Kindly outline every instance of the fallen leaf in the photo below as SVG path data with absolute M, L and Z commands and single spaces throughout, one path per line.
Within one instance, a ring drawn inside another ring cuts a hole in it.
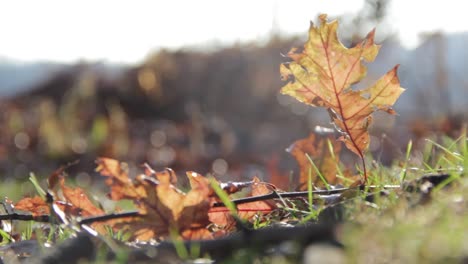
M 29 212 L 34 216 L 46 215 L 50 214 L 50 210 L 49 206 L 44 199 L 43 199 L 39 196 L 36 196 L 32 197 L 27 197 L 23 198 L 17 202 L 14 206 L 16 210 L 20 210 Z
M 339 154 L 341 150 L 341 145 L 336 142 L 332 136 L 318 136 L 312 132 L 307 138 L 301 139 L 294 142 L 287 150 L 296 160 L 299 166 L 300 175 L 299 182 L 299 190 L 307 190 L 307 184 L 310 175 L 313 186 L 322 187 L 325 185 L 322 179 L 318 175 L 316 170 L 307 156 L 308 155 L 328 184 L 336 184 L 340 181 L 337 177 L 337 165 L 339 162 Z M 333 156 L 328 146 L 327 140 L 330 140 L 333 148 Z
M 243 219 L 250 219 L 258 213 L 264 214 L 270 212 L 277 207 L 274 201 L 270 200 L 264 200 L 262 201 L 258 201 L 240 204 L 237 206 L 238 212 L 239 217 Z M 268 187 L 259 180 L 261 179 L 254 177 L 253 181 L 252 190 L 249 196 L 259 196 L 268 194 L 272 192 L 272 189 Z
M 175 173 L 170 169 L 158 172 L 155 171 L 145 164 L 145 174 L 138 175 L 135 180 L 131 180 L 126 172 L 119 166 L 123 166 L 118 161 L 106 158 L 98 160 L 98 171 L 109 178 L 106 182 L 111 188 L 110 196 L 119 199 L 132 199 L 139 211 L 140 217 L 129 218 L 116 224 L 113 228 L 124 229 L 132 234 L 131 239 L 135 240 L 146 241 L 153 239 L 162 239 L 168 237 L 172 229 L 176 230 L 183 239 L 201 238 L 206 239 L 212 238 L 211 234 L 206 228 L 210 223 L 208 217 L 208 211 L 212 203 L 211 195 L 212 191 L 206 178 L 194 172 L 187 173 L 192 189 L 187 193 L 185 193 L 175 187 L 172 183 L 178 181 Z M 111 192 L 118 192 L 115 195 Z
M 266 168 L 269 176 L 269 182 L 275 186 L 279 189 L 285 190 L 289 190 L 290 186 L 290 182 L 289 181 L 290 177 L 290 173 L 287 173 L 280 170 L 280 158 L 278 154 L 274 154 L 267 160 L 266 164 Z
M 237 210 L 237 215 L 242 219 L 250 220 L 258 214 L 266 214 L 270 212 L 277 207 L 275 203 L 271 200 L 263 200 L 252 202 L 239 204 L 236 206 Z M 227 208 L 223 207 L 217 207 L 215 208 L 211 208 L 209 212 L 209 220 L 214 223 L 226 229 L 231 229 L 235 224 L 235 220 Z M 271 193 L 273 190 L 263 183 L 256 177 L 254 177 L 251 191 L 247 197 L 265 195 Z
M 106 180 L 106 184 L 111 187 L 111 191 L 109 194 L 110 198 L 114 200 L 129 199 L 139 199 L 146 196 L 145 190 L 142 186 L 138 186 L 134 185 L 133 181 L 129 178 L 128 173 L 128 166 L 124 163 L 122 163 L 114 159 L 106 158 L 99 158 L 96 162 L 98 166 L 95 171 L 108 178 Z
M 85 193 L 83 189 L 77 187 L 73 188 L 69 187 L 65 185 L 65 179 L 61 178 L 60 182 L 60 186 L 65 200 L 81 211 L 80 216 L 86 217 L 90 216 L 94 216 L 103 215 L 105 212 L 101 209 L 97 207 L 91 202 L 89 198 Z

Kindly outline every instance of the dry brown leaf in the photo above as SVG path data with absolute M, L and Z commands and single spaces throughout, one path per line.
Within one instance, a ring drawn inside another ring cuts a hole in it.
M 285 172 L 280 170 L 280 158 L 278 154 L 274 154 L 268 159 L 266 163 L 266 167 L 269 177 L 269 178 L 268 182 L 275 186 L 279 189 L 284 190 L 290 190 L 291 186 L 289 181 L 290 177 L 289 178 L 290 174 L 289 172 Z
M 60 188 L 63 192 L 59 192 L 59 196 L 55 191 L 54 202 L 55 209 L 61 211 L 65 217 L 70 218 L 79 216 L 82 217 L 86 217 L 103 215 L 104 211 L 94 205 L 85 193 L 81 188 L 72 188 L 65 185 L 63 176 L 60 179 Z M 33 197 L 27 197 L 22 199 L 15 204 L 15 209 L 29 212 L 34 216 L 50 215 L 50 205 L 45 200 L 38 196 Z M 103 226 L 104 224 L 108 224 L 108 222 L 101 222 L 99 223 L 95 223 L 90 226 L 94 227 L 99 232 L 104 234 L 106 231 Z
M 250 219 L 258 213 L 264 214 L 270 212 L 276 208 L 276 203 L 271 200 L 266 200 L 262 201 L 258 201 L 240 204 L 237 206 L 238 212 L 239 217 L 243 219 Z M 265 195 L 271 193 L 272 189 L 266 185 L 261 182 L 259 178 L 254 177 L 253 181 L 252 190 L 249 196 L 256 196 Z
M 168 237 L 172 229 L 177 231 L 180 236 L 185 239 L 202 238 L 207 239 L 212 238 L 211 233 L 205 228 L 209 224 L 208 211 L 211 206 L 212 200 L 209 196 L 212 192 L 207 179 L 197 173 L 191 172 L 187 173 L 192 188 L 187 194 L 176 188 L 172 183 L 177 181 L 175 174 L 170 168 L 160 172 L 156 172 L 147 165 L 144 165 L 146 174 L 137 176 L 135 181 L 132 181 L 120 166 L 122 166 L 117 160 L 107 159 L 98 159 L 99 166 L 98 170 L 109 178 L 106 182 L 111 188 L 111 192 L 110 196 L 118 199 L 131 198 L 134 202 L 140 213 L 141 217 L 130 218 L 115 225 L 114 228 L 123 228 L 132 234 L 132 239 L 143 241 Z M 112 192 L 118 192 L 114 196 Z
M 93 204 L 85 193 L 84 190 L 78 187 L 74 188 L 69 187 L 65 185 L 65 181 L 63 177 L 60 182 L 61 189 L 65 200 L 81 211 L 80 215 L 84 217 L 93 216 L 103 215 L 104 211 Z
M 73 216 L 88 217 L 105 215 L 105 212 L 99 208 L 93 203 L 91 201 L 84 191 L 84 190 L 78 187 L 73 188 L 65 185 L 65 178 L 61 176 L 60 181 L 60 186 L 64 199 L 69 205 L 70 209 L 64 210 L 64 213 Z M 104 226 L 107 225 L 111 226 L 116 221 L 108 220 L 110 221 L 92 223 L 90 226 L 94 228 L 97 231 L 102 234 L 107 234 L 107 231 Z
M 33 196 L 35 197 L 27 197 L 23 198 L 17 202 L 14 206 L 16 210 L 20 210 L 30 212 L 33 216 L 48 215 L 50 212 L 50 208 L 48 204 L 47 204 L 45 200 L 38 196 Z
M 336 177 L 337 173 L 337 165 L 339 162 L 339 154 L 341 150 L 341 145 L 336 142 L 332 136 L 328 136 L 324 137 L 311 133 L 307 138 L 301 139 L 294 142 L 287 150 L 296 160 L 299 166 L 300 173 L 299 184 L 299 190 L 307 190 L 307 184 L 310 174 L 311 180 L 314 186 L 322 187 L 325 185 L 322 179 L 320 179 L 316 170 L 307 156 L 308 155 L 327 182 L 329 184 L 337 184 L 339 179 Z M 326 140 L 330 140 L 333 148 L 334 155 L 331 153 Z
M 244 203 L 237 205 L 237 209 L 238 215 L 241 219 L 251 220 L 255 215 L 260 214 L 265 214 L 270 212 L 277 207 L 274 201 L 268 200 L 262 200 L 264 201 L 259 201 Z M 209 220 L 214 223 L 227 229 L 231 229 L 235 224 L 235 220 L 232 216 L 227 208 L 223 207 L 219 207 L 213 208 L 209 211 Z M 251 191 L 247 197 L 265 195 L 271 193 L 272 189 L 266 185 L 261 182 L 257 177 L 254 177 Z
M 125 164 L 112 159 L 104 158 L 98 160 L 98 170 L 107 178 L 106 182 L 109 186 L 111 191 L 110 197 L 117 199 L 131 199 L 138 209 L 139 216 L 116 219 L 91 224 L 99 233 L 106 233 L 105 224 L 115 230 L 122 230 L 131 234 L 131 240 L 149 241 L 155 239 L 164 239 L 174 233 L 184 240 L 203 239 L 212 239 L 221 235 L 226 234 L 226 230 L 213 231 L 207 228 L 211 224 L 209 212 L 215 202 L 219 200 L 211 186 L 211 180 L 195 172 L 186 172 L 191 188 L 186 194 L 171 184 L 178 181 L 174 172 L 170 168 L 159 172 L 153 171 L 149 165 L 144 165 L 146 174 L 140 174 L 132 181 L 125 169 Z M 54 210 L 64 222 L 76 216 L 85 217 L 105 215 L 104 211 L 93 204 L 83 189 L 76 187 L 70 187 L 65 184 L 65 177 L 56 170 L 51 177 L 54 200 Z M 238 215 L 242 218 L 250 220 L 254 215 L 269 212 L 277 206 L 271 201 L 259 201 L 238 205 Z M 248 186 L 252 186 L 251 195 L 261 195 L 270 193 L 273 187 L 256 178 L 250 182 L 231 182 L 227 184 L 217 183 L 231 191 L 237 191 Z M 16 205 L 17 209 L 31 212 L 35 216 L 49 214 L 50 206 L 40 197 L 21 199 Z M 224 218 L 224 224 L 233 226 L 234 222 L 228 211 L 218 214 Z
M 141 198 L 145 196 L 144 189 L 140 186 L 135 186 L 131 180 L 128 175 L 128 168 L 127 164 L 119 162 L 118 160 L 107 158 L 99 158 L 96 162 L 99 166 L 95 170 L 102 175 L 108 177 L 106 180 L 106 184 L 111 187 L 111 191 L 109 194 L 110 198 L 114 200 L 127 199 L 137 199 Z

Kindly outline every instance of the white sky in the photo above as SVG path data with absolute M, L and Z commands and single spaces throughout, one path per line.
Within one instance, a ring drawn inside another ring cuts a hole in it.
M 154 0 L 125 0 L 101 1 L 85 0 L 75 1 L 53 0 L 28 1 L 18 0 L 0 0 L 0 57 L 25 61 L 47 60 L 51 61 L 68 62 L 81 59 L 92 60 L 104 60 L 113 62 L 134 63 L 142 60 L 150 52 L 162 47 L 181 47 L 215 42 L 230 43 L 237 41 L 247 41 L 267 37 L 272 28 L 273 17 L 276 16 L 277 27 L 281 32 L 291 34 L 295 33 L 306 34 L 310 20 L 315 20 L 318 13 L 326 13 L 330 16 L 356 12 L 362 7 L 363 0 L 310 0 L 306 1 L 276 0 L 197 0 L 193 1 L 171 0 L 158 1 Z M 468 31 L 468 15 L 465 14 L 464 1 L 448 0 L 426 0 L 422 1 L 406 0 L 393 0 L 389 15 L 392 28 L 399 31 L 400 37 L 408 47 L 414 47 L 418 40 L 418 33 L 422 31 L 443 30 L 447 32 Z

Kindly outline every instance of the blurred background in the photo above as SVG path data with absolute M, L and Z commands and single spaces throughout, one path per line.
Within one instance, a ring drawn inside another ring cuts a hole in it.
M 318 125 L 331 128 L 326 111 L 309 107 L 280 94 L 279 64 L 287 60 L 284 56 L 292 47 L 301 47 L 306 40 L 310 21 L 316 21 L 319 13 L 327 13 L 330 19 L 340 19 L 339 38 L 348 46 L 358 42 L 373 28 L 377 27 L 377 42 L 383 45 L 376 61 L 370 65 L 365 85 L 372 83 L 396 64 L 401 64 L 399 71 L 402 86 L 407 89 L 395 106 L 398 116 L 378 115 L 372 128 L 371 153 L 386 166 L 401 158 L 409 140 L 420 146 L 423 139 L 432 135 L 456 136 L 467 117 L 468 79 L 466 69 L 468 37 L 468 19 L 461 1 L 447 0 L 407 1 L 399 0 L 219 1 L 85 1 L 74 2 L 45 0 L 41 1 L 12 1 L 0 3 L 0 178 L 27 180 L 30 172 L 46 176 L 61 165 L 78 160 L 78 164 L 70 168 L 72 175 L 85 185 L 94 181 L 94 160 L 101 155 L 136 164 L 147 162 L 156 169 L 170 167 L 180 174 L 190 169 L 203 174 L 212 173 L 225 180 L 245 179 L 257 175 L 267 180 L 273 177 L 287 178 L 297 166 L 285 149 L 294 141 L 307 136 Z

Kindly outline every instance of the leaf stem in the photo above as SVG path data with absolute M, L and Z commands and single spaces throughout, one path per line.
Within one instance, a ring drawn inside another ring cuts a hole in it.
M 367 182 L 367 177 L 368 179 L 366 165 L 364 156 L 363 155 L 362 153 L 360 156 L 362 163 L 364 175 L 364 186 Z

